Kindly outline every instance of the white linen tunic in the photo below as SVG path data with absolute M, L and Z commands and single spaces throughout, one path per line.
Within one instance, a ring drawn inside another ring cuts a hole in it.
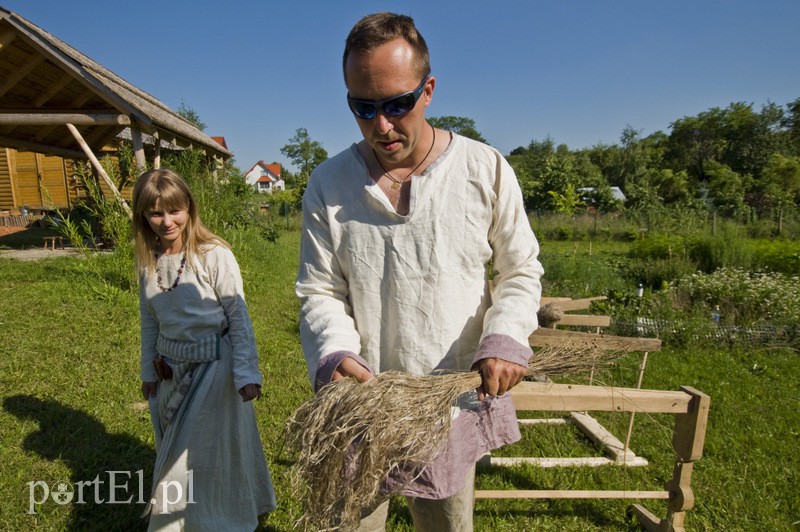
M 394 369 L 423 375 L 436 368 L 468 370 L 481 338 L 494 334 L 506 335 L 525 347 L 537 323 L 536 313 L 541 292 L 538 247 L 523 207 L 521 193 L 513 170 L 496 150 L 455 134 L 448 149 L 420 176 L 412 179 L 409 214 L 399 216 L 371 177 L 355 145 L 317 167 L 304 194 L 304 229 L 297 292 L 301 300 L 301 337 L 312 383 L 320 360 L 335 351 L 349 351 L 360 355 L 378 372 Z M 492 259 L 495 272 L 493 306 L 489 295 L 487 266 Z
M 156 462 L 154 471 L 152 504 L 148 507 L 151 530 L 254 530 L 258 524 L 257 516 L 275 508 L 276 500 L 251 402 L 244 403 L 237 391 L 248 383 L 261 384 L 255 339 L 245 301 L 239 268 L 232 252 L 223 246 L 208 246 L 193 264 L 187 263 L 178 284 L 169 292 L 160 289 L 155 275 L 141 275 L 140 282 L 141 345 L 141 377 L 143 381 L 157 381 L 152 361 L 162 346 L 183 346 L 189 351 L 211 339 L 213 361 L 197 362 L 168 358 L 174 378 L 159 382 L 156 399 L 151 401 L 151 414 L 156 437 Z M 173 286 L 182 254 L 160 256 L 157 263 L 163 287 Z
M 371 177 L 356 145 L 319 165 L 312 175 L 303 199 L 303 234 L 296 292 L 301 302 L 300 333 L 309 376 L 316 388 L 329 380 L 333 369 L 325 364 L 332 359 L 336 365 L 345 354 L 365 362 L 376 374 L 390 369 L 424 375 L 435 369 L 467 370 L 480 358 L 495 357 L 525 365 L 531 354 L 527 339 L 536 327 L 543 269 L 537 259 L 538 246 L 524 209 L 520 188 L 512 168 L 494 148 L 454 134 L 448 149 L 419 176 L 412 177 L 408 215 L 399 215 Z M 489 294 L 489 266 L 494 269 L 494 293 Z M 516 423 L 507 437 L 519 439 Z M 454 490 L 449 488 L 434 492 L 437 498 Z M 502 410 L 514 412 L 509 400 Z

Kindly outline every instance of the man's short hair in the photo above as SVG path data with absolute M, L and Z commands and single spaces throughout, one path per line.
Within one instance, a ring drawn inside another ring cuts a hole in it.
M 411 45 L 415 55 L 415 66 L 420 80 L 428 76 L 431 72 L 429 51 L 426 42 L 415 26 L 413 19 L 409 16 L 386 12 L 382 12 L 365 16 L 355 24 L 347 38 L 343 58 L 343 70 L 346 84 L 347 84 L 346 71 L 347 59 L 351 53 L 367 54 L 379 46 L 397 38 L 402 38 Z

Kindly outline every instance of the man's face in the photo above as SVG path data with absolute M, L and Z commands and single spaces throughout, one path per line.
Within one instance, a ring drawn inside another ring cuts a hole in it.
M 416 89 L 422 80 L 414 67 L 414 52 L 405 40 L 399 38 L 375 48 L 371 54 L 351 53 L 348 57 L 345 70 L 349 93 L 352 98 L 367 100 L 384 100 Z M 425 120 L 425 109 L 431 100 L 436 80 L 432 76 L 424 87 L 421 95 L 412 111 L 402 117 L 389 117 L 380 108 L 375 118 L 369 119 L 355 118 L 365 139 L 384 165 L 390 168 L 414 165 L 415 158 L 423 157 L 430 146 L 418 146 L 418 141 L 429 126 Z

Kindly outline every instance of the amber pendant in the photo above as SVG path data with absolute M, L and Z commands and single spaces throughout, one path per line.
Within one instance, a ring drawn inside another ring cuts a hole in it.
M 397 190 L 400 188 L 400 183 L 396 182 L 393 182 L 391 186 L 392 189 Z

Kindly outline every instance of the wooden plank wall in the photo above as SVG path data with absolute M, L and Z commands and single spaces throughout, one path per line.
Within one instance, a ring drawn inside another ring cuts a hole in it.
M 11 175 L 10 158 L 9 149 L 5 148 L 0 148 L 0 211 L 9 211 L 14 209 L 15 204 L 14 189 L 12 184 Z
M 0 211 L 9 211 L 20 210 L 23 205 L 33 210 L 39 209 L 52 210 L 54 205 L 60 209 L 67 210 L 73 207 L 76 202 L 87 197 L 84 191 L 79 185 L 79 180 L 75 177 L 78 172 L 78 166 L 84 162 L 56 156 L 17 150 L 10 148 L 0 147 Z M 132 194 L 132 182 L 119 191 L 123 197 L 130 202 Z M 106 197 L 113 198 L 113 194 L 103 180 L 99 180 L 101 190 Z

